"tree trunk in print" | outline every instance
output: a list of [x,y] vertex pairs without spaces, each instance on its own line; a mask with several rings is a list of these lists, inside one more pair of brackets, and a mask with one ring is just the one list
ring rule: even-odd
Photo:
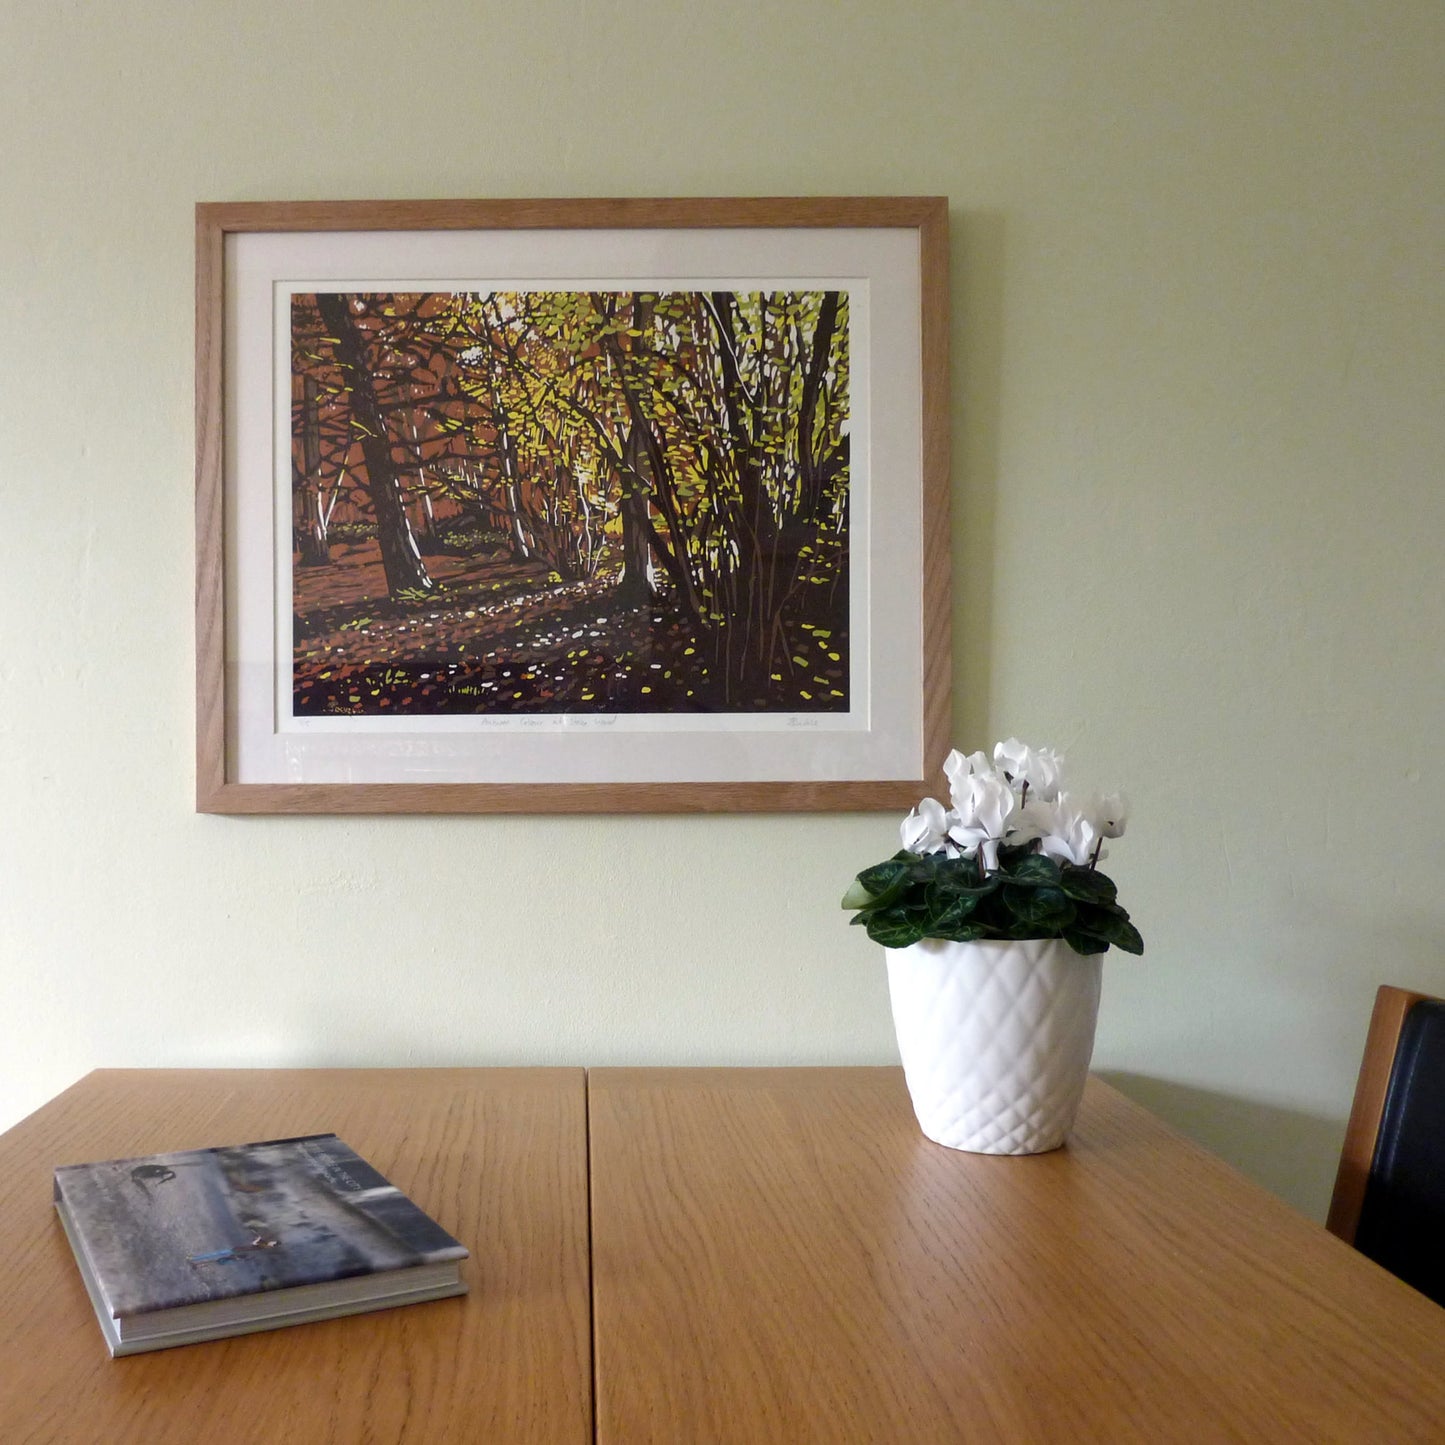
[[827,473],[817,454],[814,435],[818,404],[826,371],[839,309],[839,292],[824,293],[814,334],[799,412],[798,429],[799,466],[802,490],[802,515],[810,522],[818,517]]
[[733,576],[735,600],[728,626],[730,633],[727,650],[727,684],[730,698],[766,689],[774,620],[772,579],[764,575],[768,559],[776,561],[774,546],[777,532],[771,510],[763,495],[758,438],[760,433],[759,398],[750,395],[739,370],[737,332],[735,322],[736,297],[730,292],[713,292],[710,297],[710,310],[718,335],[725,418],[739,500],[735,539],[738,551]]
[[[620,469],[623,488],[623,525],[640,523],[646,532],[646,544],[634,535],[623,546],[635,549],[645,569],[648,545],[674,583],[680,605],[693,622],[700,623],[704,614],[689,566],[685,536],[673,496],[667,458],[628,374],[628,363],[615,333],[606,335],[602,347],[613,362],[627,412],[629,429],[623,452],[625,466]],[[634,307],[631,330],[641,331],[651,325],[653,312],[650,300],[639,296]],[[665,543],[649,513],[654,502],[668,527],[670,543]],[[630,355],[641,361],[647,356],[641,337],[631,339]],[[637,493],[629,515],[626,505],[627,492],[635,489]],[[613,308],[597,303],[605,316],[611,321]],[[652,595],[650,581],[645,595]],[[642,478],[645,470],[650,486]]]
[[492,388],[493,408],[497,423],[497,452],[502,466],[509,515],[508,540],[513,558],[518,561],[530,560],[532,550],[523,524],[517,453],[499,391],[493,378]]
[[392,462],[390,436],[376,399],[363,341],[352,317],[345,296],[320,292],[316,301],[324,325],[335,340],[336,360],[347,382],[351,414],[358,430],[367,477],[367,491],[372,504],[388,591],[393,599],[405,593],[432,591],[434,584],[422,560],[407,519],[398,475]]
[[[622,449],[625,466],[619,470],[619,511],[622,528],[622,570],[616,594],[619,605],[632,608],[647,605],[654,600],[655,591],[648,527],[651,489],[647,480],[645,451],[639,426],[634,419],[629,428]],[[651,304],[642,298],[634,298],[631,329],[642,332],[652,323]],[[613,336],[610,354],[620,371],[624,363],[620,346]],[[594,304],[604,309],[599,298],[594,297]]]
[[[419,550],[423,557],[443,554],[446,549],[444,540],[437,526],[432,499],[429,492],[423,490],[420,501],[419,523],[412,528]],[[424,486],[425,478],[419,474],[419,478]]]
[[301,566],[321,566],[329,562],[327,510],[324,506],[320,482],[321,462],[316,378],[308,373],[303,376],[301,406],[302,478],[297,490],[294,521],[299,561]]
[[652,602],[655,590],[651,567],[651,551],[648,529],[649,498],[647,485],[642,479],[645,462],[641,439],[634,425],[629,433],[623,450],[627,468],[620,471],[619,513],[621,518],[623,566],[616,592],[618,605],[631,608],[645,606]]

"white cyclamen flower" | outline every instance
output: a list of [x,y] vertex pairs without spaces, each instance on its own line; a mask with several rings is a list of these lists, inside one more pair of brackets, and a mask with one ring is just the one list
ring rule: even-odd
[[1027,759],[1032,756],[1033,750],[1014,736],[1006,740],[996,743],[993,753],[995,767],[1018,777],[1025,766]]
[[1010,738],[995,745],[994,762],[997,768],[1009,774],[1015,783],[1027,785],[1034,795],[1045,801],[1051,801],[1057,797],[1061,784],[1063,759],[1057,752],[1050,748],[1033,749],[1016,738]]
[[1096,827],[1104,838],[1117,838],[1123,836],[1126,828],[1129,810],[1128,798],[1122,793],[1097,796],[1090,801],[1089,810]]
[[952,795],[956,818],[949,830],[949,837],[961,847],[966,857],[982,847],[984,866],[990,868],[996,866],[998,842],[1006,837],[1009,820],[1016,810],[1017,799],[1006,781],[999,775],[970,774],[957,780]]
[[1095,850],[1100,840],[1100,833],[1086,806],[1082,806],[1067,794],[1061,794],[1054,802],[1038,804],[1044,823],[1044,830],[1041,835],[1040,850],[1046,856],[1085,867],[1095,859]]
[[1021,846],[1041,837],[1049,825],[1052,815],[1051,804],[1039,800],[1031,791],[1026,801],[1020,800],[1020,805],[1011,813],[1006,821],[1003,842],[1010,846]]
[[973,775],[984,776],[992,774],[995,770],[984,752],[978,751],[966,756],[955,749],[949,753],[943,764],[943,770],[952,788],[956,788],[960,779]]
[[1051,801],[1057,797],[1061,789],[1063,777],[1063,758],[1057,751],[1047,748],[1040,748],[1035,751],[1031,769],[1025,776],[1033,792],[1042,800]]
[[933,853],[945,849],[948,845],[951,816],[938,801],[930,797],[922,800],[916,809],[903,820],[900,829],[902,845],[908,851],[921,854]]

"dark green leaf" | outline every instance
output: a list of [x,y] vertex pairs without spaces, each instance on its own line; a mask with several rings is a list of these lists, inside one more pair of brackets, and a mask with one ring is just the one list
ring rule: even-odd
[[917,883],[926,884],[948,875],[949,860],[946,855],[940,852],[911,858],[907,866],[907,873],[910,880]]
[[1113,944],[1128,952],[1142,953],[1143,946],[1142,939],[1124,911],[1116,906],[1081,909],[1074,927],[1076,931],[1101,940],[1107,944]]
[[1070,897],[1080,900],[1113,903],[1117,893],[1116,885],[1105,875],[1097,871],[1073,865],[1065,865],[1061,871],[1061,886]]
[[857,875],[857,881],[875,898],[880,896],[908,874],[908,864],[912,861],[911,856],[904,859],[894,858],[864,870]]
[[1021,859],[1009,872],[1006,881],[1010,883],[1044,886],[1058,887],[1060,883],[1060,872],[1058,864],[1052,859],[1042,854],[1029,854]]
[[1081,932],[1076,929],[1068,929],[1061,935],[1073,950],[1083,955],[1090,955],[1105,952],[1109,946],[1107,942],[1086,933]]
[[1120,936],[1116,937],[1113,941],[1115,945],[1125,952],[1136,955],[1142,955],[1144,948],[1142,937],[1136,927],[1131,923],[1126,921],[1123,925]]
[[1061,888],[1045,886],[1019,888],[1010,884],[1005,886],[1004,896],[1010,910],[1016,919],[1053,933],[1072,923],[1075,916],[1075,907]]
[[1015,939],[1040,938],[1039,927],[1034,923],[1026,923],[1021,919],[1015,919],[1010,922],[999,926],[994,932],[989,934],[990,938],[1010,938]]
[[[843,907],[885,907],[897,901],[908,888],[910,881],[908,861],[893,859],[865,870],[858,875],[854,885],[845,896]],[[867,898],[860,902],[856,902],[860,888]]]
[[866,925],[869,936],[874,942],[889,948],[904,948],[914,943],[924,936],[924,925],[913,911],[900,908],[890,908],[873,913],[868,917]]
[[961,921],[974,911],[982,894],[974,891],[960,891],[951,889],[941,880],[930,885],[926,891],[924,905],[929,917],[941,920],[946,917],[955,921]]
[[957,942],[971,942],[985,936],[986,931],[983,926],[976,922],[965,919],[954,921],[939,919],[930,925],[925,936]]
[[951,870],[938,875],[935,886],[949,897],[965,897],[978,900],[997,890],[1004,880],[997,874],[990,875],[981,884],[970,867],[969,871]]

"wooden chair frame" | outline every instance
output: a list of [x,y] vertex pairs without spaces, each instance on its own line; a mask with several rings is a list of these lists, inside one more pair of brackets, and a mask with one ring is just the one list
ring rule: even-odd
[[1431,996],[1382,984],[1378,989],[1367,1037],[1326,1225],[1329,1231],[1351,1245],[1355,1239],[1400,1036],[1406,1016],[1414,1004]]

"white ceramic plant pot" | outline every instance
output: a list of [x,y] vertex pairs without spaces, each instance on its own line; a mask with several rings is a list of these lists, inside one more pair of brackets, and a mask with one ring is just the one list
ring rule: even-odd
[[907,1083],[919,1123],[926,1137],[952,1148],[989,1154],[1031,1154],[1055,1149],[1065,1141],[1082,1096],[1093,1049],[1101,982],[1102,955],[1082,956],[1058,939],[961,943],[927,939],[906,948],[886,950],[892,1011]]

